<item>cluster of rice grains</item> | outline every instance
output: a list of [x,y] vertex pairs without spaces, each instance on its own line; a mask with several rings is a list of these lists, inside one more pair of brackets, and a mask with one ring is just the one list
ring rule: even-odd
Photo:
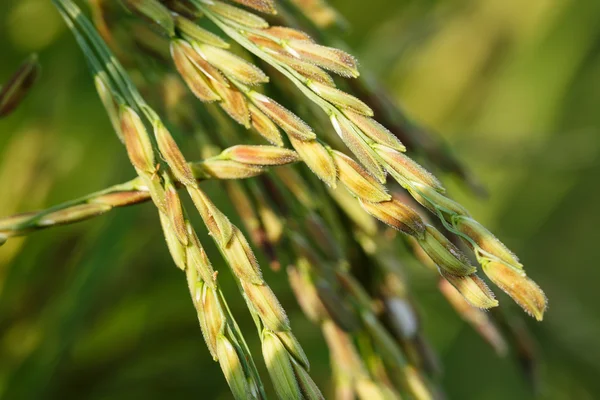
[[[336,394],[339,398],[392,399],[404,395],[419,399],[437,398],[441,392],[430,377],[436,363],[424,340],[399,260],[405,256],[391,230],[381,230],[376,219],[403,233],[417,259],[440,272],[440,290],[451,304],[501,354],[507,347],[494,316],[482,312],[499,304],[462,248],[470,249],[487,277],[536,319],[542,320],[547,300],[539,287],[527,277],[519,260],[460,205],[447,197],[441,182],[406,155],[403,143],[374,118],[368,94],[362,100],[336,87],[359,77],[356,60],[346,52],[318,44],[307,34],[289,26],[296,11],[317,30],[333,23],[338,14],[323,1],[233,0],[229,3],[212,0],[123,0],[136,24],[147,24],[150,30],[131,29],[134,47],[161,62],[162,119],[146,102],[114,54],[127,54],[111,34],[110,6],[101,1],[92,2],[94,25],[88,20],[71,0],[53,0],[81,47],[93,73],[98,93],[138,175],[135,179],[42,211],[0,219],[0,237],[7,238],[104,214],[114,208],[151,200],[157,209],[166,241],[175,264],[184,271],[207,345],[214,359],[218,361],[236,399],[267,397],[249,349],[220,289],[218,278],[181,201],[180,194],[186,191],[233,275],[255,321],[262,344],[262,353],[276,394],[283,399],[316,399],[324,397],[309,375],[309,361],[294,336],[285,313],[261,273],[260,266],[243,232],[226,217],[199,186],[206,179],[221,180],[252,242],[267,257],[275,270],[285,263],[290,284],[305,315],[320,327],[329,349]],[[202,146],[204,162],[187,162],[166,125],[193,134]],[[206,106],[194,107],[182,83]],[[387,174],[402,187],[386,186]],[[306,123],[288,108],[292,108],[313,123]],[[355,274],[368,274],[365,284]],[[257,136],[243,134],[250,128]],[[289,104],[287,109],[273,98]],[[239,144],[244,139],[257,144]]]

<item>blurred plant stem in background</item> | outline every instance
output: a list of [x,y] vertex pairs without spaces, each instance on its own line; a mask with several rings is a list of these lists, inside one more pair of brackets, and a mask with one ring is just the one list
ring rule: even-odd
[[[600,322],[597,257],[600,191],[596,182],[600,176],[600,56],[600,3],[594,0],[478,1],[474,0],[429,2],[377,0],[354,2],[332,1],[348,22],[347,40],[365,68],[374,72],[411,118],[444,137],[486,186],[490,199],[476,202],[456,184],[448,183],[449,191],[520,255],[553,302],[544,324],[528,323],[542,355],[540,397],[551,399],[589,399],[600,397],[600,345]],[[178,272],[164,266],[170,264],[152,209],[145,205],[117,211],[111,216],[7,242],[0,250],[0,396],[7,398],[181,398],[202,395],[208,398],[230,398],[229,389],[205,349]],[[0,80],[10,75],[28,53],[38,51],[45,73],[35,89],[10,119],[0,120],[0,216],[43,208],[132,177],[125,158],[98,101],[82,57],[48,0],[10,0],[0,3],[1,59]],[[456,317],[435,289],[431,276],[419,269],[409,269],[411,288],[422,307],[422,324],[446,368],[443,383],[449,398],[497,399],[533,396],[509,359],[500,359]],[[299,310],[289,290],[285,275],[266,272],[266,277],[289,314],[296,334],[311,358],[312,374],[325,391],[330,370],[323,340]],[[253,325],[239,297],[234,307],[243,331]],[[214,185],[208,184],[210,195],[232,209]],[[235,298],[235,283],[224,279],[224,291]],[[260,344],[251,339],[248,346],[256,349]]]

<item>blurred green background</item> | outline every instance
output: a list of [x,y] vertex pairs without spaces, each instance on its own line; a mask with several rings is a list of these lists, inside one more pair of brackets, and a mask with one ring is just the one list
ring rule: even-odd
[[[551,300],[548,314],[542,324],[526,319],[539,353],[540,388],[533,393],[510,357],[500,358],[456,316],[435,288],[434,280],[417,280],[413,286],[427,333],[445,368],[442,382],[450,399],[591,399],[600,397],[600,269],[598,263],[600,211],[600,3],[596,0],[453,0],[403,1],[391,0],[332,1],[350,23],[346,38],[363,66],[376,74],[414,120],[440,134],[487,187],[490,197],[481,200],[450,181],[451,193],[516,252]],[[11,240],[0,249],[0,396],[7,399],[94,399],[231,398],[226,383],[204,345],[184,279],[169,259],[154,210],[148,204],[119,210],[99,219]],[[101,108],[80,50],[48,0],[1,0],[0,5],[0,82],[5,81],[30,52],[39,52],[44,74],[31,94],[14,114],[0,121],[0,216],[46,207],[134,176]],[[264,272],[290,315],[292,326],[311,359],[313,374],[326,389],[329,371],[326,349],[318,330],[300,313],[283,273]],[[231,282],[223,278],[226,292],[255,353],[260,353],[249,316]]]

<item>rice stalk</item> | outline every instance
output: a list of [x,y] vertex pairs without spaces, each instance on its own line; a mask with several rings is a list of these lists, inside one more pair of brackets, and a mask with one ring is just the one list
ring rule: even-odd
[[[171,227],[165,234],[170,250],[176,262],[184,255],[193,254],[202,264],[197,276],[191,275],[212,290],[217,278],[201,248],[197,236],[190,234],[191,226],[187,221],[179,197],[170,177],[175,177],[186,189],[216,244],[237,279],[249,308],[256,321],[263,344],[263,354],[278,394],[285,398],[301,398],[301,393],[291,369],[292,358],[301,368],[308,369],[307,357],[299,357],[303,352],[298,342],[293,335],[286,315],[272,291],[264,280],[254,254],[242,233],[214,204],[200,188],[180,149],[158,116],[145,102],[133,86],[117,61],[110,59],[110,53],[102,43],[96,49],[106,53],[104,62],[113,65],[117,73],[111,76],[116,82],[120,81],[124,97],[131,100],[131,106],[125,105],[108,82],[95,69],[97,87],[112,92],[114,103],[120,103],[120,131],[131,162],[144,184],[148,187],[150,196],[159,211],[163,227]],[[216,347],[213,357],[219,358],[227,380],[236,397],[243,398],[249,395],[263,397],[262,385],[254,367],[232,370],[237,352],[230,340],[224,337],[225,327],[224,322],[204,329],[208,344]],[[283,152],[251,152],[238,148],[231,151],[230,157],[256,163],[277,163]],[[137,8],[164,28],[166,15],[160,5],[156,4]],[[58,4],[72,18],[86,29],[87,22],[72,3],[63,0]],[[140,117],[132,107],[139,109],[153,129],[155,144],[151,140]],[[94,70],[99,62],[82,46]],[[91,27],[85,32],[91,41],[100,39]],[[286,375],[283,368],[284,360],[290,363],[290,374]],[[161,171],[161,163],[156,164],[155,153],[161,157],[165,164]],[[212,316],[224,315],[221,309]],[[207,317],[207,324],[216,322]],[[186,270],[186,265],[178,264],[181,269]],[[284,160],[294,159],[288,155]]]
[[[239,122],[248,115],[246,111],[247,105],[243,99],[242,92],[284,129],[306,163],[311,160],[314,171],[327,182],[334,185],[339,172],[342,182],[361,201],[362,207],[379,219],[409,234],[416,236],[425,250],[447,274],[447,278],[454,282],[473,304],[480,307],[487,308],[497,305],[492,295],[477,277],[470,276],[475,271],[465,257],[444,237],[431,226],[426,227],[407,209],[398,201],[386,201],[386,210],[381,207],[384,199],[388,200],[384,189],[377,188],[376,181],[369,182],[370,175],[350,159],[337,152],[338,165],[336,166],[326,148],[315,140],[311,129],[291,113],[264,96],[249,90],[235,80],[238,75],[222,70],[206,74],[206,86],[212,76],[213,87],[234,84],[241,90],[226,92],[238,100],[221,103],[222,107]],[[374,131],[369,137],[386,137],[384,128],[375,122],[355,113],[347,112],[351,119],[366,131]],[[338,102],[355,101],[354,110],[369,113],[365,105],[336,89],[330,89],[322,85],[316,87],[329,98]],[[405,156],[403,161],[407,171],[412,171],[413,178],[440,188],[436,180]],[[210,61],[201,51],[194,51],[194,43],[187,45],[189,60],[196,60],[197,66],[202,58],[204,65]],[[352,135],[347,133],[354,130],[349,120],[333,120],[338,131],[348,135],[348,140],[352,140]],[[186,81],[203,81],[202,74],[197,71],[192,77],[182,73]],[[401,144],[392,139],[380,141],[396,148],[402,149]],[[368,151],[363,153],[363,159],[373,159]],[[240,63],[241,67],[251,71],[242,61],[229,58]],[[379,190],[379,195],[372,198],[374,190]],[[290,30],[286,30],[285,35],[291,35]],[[187,48],[184,41],[180,46]],[[248,126],[246,119],[242,124]],[[280,29],[275,35],[281,35]],[[213,60],[216,68],[219,64]],[[380,202],[373,205],[373,200]],[[221,72],[228,77],[220,76]],[[342,61],[348,59],[341,56]],[[203,71],[210,69],[205,66]],[[358,142],[358,149],[362,145]]]
[[[291,330],[286,314],[264,278],[249,241],[200,187],[201,180],[221,179],[251,241],[266,254],[274,270],[286,264],[291,285],[306,316],[320,326],[330,350],[338,395],[388,399],[406,395],[419,399],[435,398],[437,393],[427,376],[431,362],[421,339],[418,319],[399,269],[385,262],[399,257],[391,229],[379,233],[376,219],[407,235],[417,257],[441,274],[440,289],[460,315],[501,353],[507,348],[503,338],[484,310],[499,305],[460,247],[470,246],[487,276],[535,318],[541,321],[547,302],[542,290],[526,276],[518,259],[459,204],[448,198],[439,180],[405,154],[405,145],[373,117],[390,104],[373,102],[374,92],[358,85],[359,98],[339,89],[332,74],[348,78],[359,78],[357,62],[348,52],[321,45],[303,31],[284,26],[270,26],[271,17],[254,13],[275,14],[279,6],[275,0],[232,0],[228,3],[214,0],[122,0],[134,17],[125,43],[136,46],[144,56],[125,48],[113,37],[99,2],[92,2],[95,22],[102,29],[102,37],[71,0],[53,0],[82,50],[92,72],[101,101],[137,175],[135,179],[44,210],[0,219],[0,244],[11,237],[99,216],[113,209],[150,200],[157,209],[166,244],[176,265],[184,272],[207,347],[220,366],[235,398],[266,398],[266,394],[249,349],[221,290],[218,278],[183,205],[181,193],[186,191],[234,276],[258,330],[267,369],[278,398],[324,398],[308,373],[309,361]],[[105,42],[119,46],[118,54],[134,64],[149,55],[161,65],[151,72],[164,78],[164,96],[168,125],[148,104]],[[263,92],[263,84],[276,79],[273,69],[285,75],[281,83],[298,88],[301,95],[293,98],[298,104],[324,110],[327,123],[351,152],[352,157],[322,138],[319,117],[303,120],[279,102],[286,97]],[[8,89],[0,92],[0,105],[10,111],[19,102],[36,73],[35,66],[22,69]],[[335,11],[323,1],[291,1],[320,29],[339,21]],[[170,131],[177,125],[196,132],[204,161],[189,163]],[[235,52],[228,40],[199,25],[203,16],[265,64],[268,73]],[[385,185],[389,174],[420,204],[441,220],[436,226],[414,208],[403,194],[394,193]],[[207,105],[196,115],[177,79],[163,70],[169,61],[195,97]],[[240,128],[252,129],[273,145],[241,145]],[[270,167],[294,164],[301,160],[313,173],[306,175],[295,167],[273,169],[275,174],[264,176]],[[364,281],[353,272],[365,272],[373,281]],[[448,238],[437,229],[441,227],[452,233]],[[147,72],[141,62],[137,77]],[[151,24],[149,28],[136,21],[140,18]],[[258,176],[258,180],[235,181]]]

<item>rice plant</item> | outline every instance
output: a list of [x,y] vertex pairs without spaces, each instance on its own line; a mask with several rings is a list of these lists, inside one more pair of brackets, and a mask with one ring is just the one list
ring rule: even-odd
[[[286,273],[299,305],[328,345],[336,396],[343,399],[441,398],[442,390],[431,376],[431,354],[423,343],[410,287],[399,261],[411,257],[439,274],[439,289],[453,307],[500,353],[507,351],[506,335],[520,335],[504,325],[499,314],[483,312],[500,305],[478,270],[534,318],[541,321],[548,303],[543,292],[527,275],[519,259],[459,203],[451,199],[441,181],[412,158],[414,153],[440,173],[469,180],[467,170],[437,139],[427,136],[428,146],[418,147],[426,132],[411,130],[402,112],[362,76],[357,60],[347,51],[331,46],[342,43],[327,28],[342,22],[338,13],[323,1],[230,0],[124,0],[120,2],[90,1],[91,19],[71,0],[52,0],[86,60],[102,104],[137,176],[130,180],[43,210],[0,218],[0,241],[103,215],[116,208],[152,202],[174,265],[184,274],[207,348],[219,365],[235,399],[266,398],[271,389],[281,399],[317,399],[325,397],[310,375],[310,354],[305,353],[284,310],[263,274],[255,250],[279,273]],[[220,284],[223,272],[214,267],[201,240],[200,229],[206,230],[232,274],[256,326],[262,354],[257,356],[245,340],[253,332],[242,331]],[[0,93],[0,116],[5,117],[18,105],[37,76],[38,68],[34,57],[25,63]],[[205,180],[219,180],[243,225],[238,228],[201,186]],[[202,146],[203,160],[189,161],[177,136],[194,136]],[[260,376],[258,363],[265,364],[269,376]],[[357,271],[369,274],[367,282],[357,275]],[[191,223],[197,214],[203,225]]]

